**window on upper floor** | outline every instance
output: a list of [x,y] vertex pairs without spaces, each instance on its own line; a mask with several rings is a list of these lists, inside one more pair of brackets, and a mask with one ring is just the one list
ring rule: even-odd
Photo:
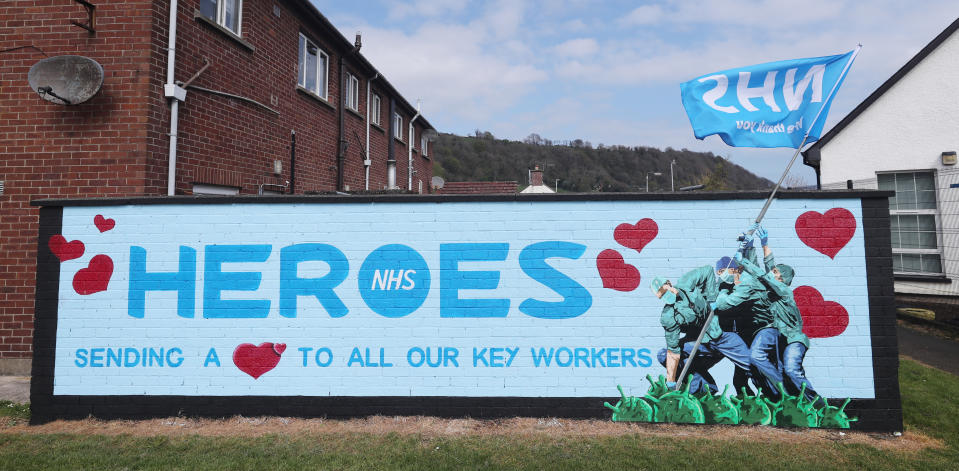
[[931,171],[917,172],[878,173],[877,177],[879,189],[895,191],[896,195],[889,200],[893,265],[893,271],[898,274],[943,275],[941,244],[939,244],[939,227],[937,211],[937,194],[935,173]]
[[299,34],[299,43],[298,84],[302,87],[322,98],[327,100],[328,78],[328,56],[311,41],[302,34]]
[[345,106],[354,111],[359,111],[359,81],[357,77],[347,72],[345,102]]
[[371,122],[377,125],[381,125],[381,101],[379,96],[374,94],[372,97],[371,112]]
[[212,21],[224,27],[238,36],[242,33],[240,29],[242,12],[242,0],[200,0],[200,13]]
[[420,145],[422,156],[426,157],[428,154],[428,145],[429,141],[425,133],[421,133]]
[[398,113],[394,113],[393,118],[393,133],[394,137],[402,141],[403,139],[403,120],[402,116]]

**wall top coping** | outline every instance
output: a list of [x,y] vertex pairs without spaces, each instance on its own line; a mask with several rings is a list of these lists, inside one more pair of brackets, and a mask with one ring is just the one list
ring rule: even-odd
[[[767,199],[771,191],[723,191],[719,192],[662,192],[640,193],[571,193],[549,194],[512,194],[426,195],[404,194],[352,195],[283,195],[205,196],[150,196],[68,199],[40,199],[31,201],[31,205],[49,207],[82,206],[157,205],[182,204],[252,204],[311,203],[316,204],[347,203],[437,203],[476,202],[545,202],[568,201],[675,201]],[[790,190],[777,192],[776,197],[782,199],[889,198],[896,194],[892,191],[854,189],[850,190],[808,190],[800,191]]]

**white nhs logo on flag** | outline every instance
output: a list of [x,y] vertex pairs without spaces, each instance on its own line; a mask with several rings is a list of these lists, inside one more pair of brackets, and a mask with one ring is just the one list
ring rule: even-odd
[[825,116],[835,93],[858,49],[847,54],[776,62],[732,69],[705,75],[681,84],[682,100],[696,137],[701,139],[716,133],[730,146],[758,147],[800,147],[804,142],[817,140],[821,134]]

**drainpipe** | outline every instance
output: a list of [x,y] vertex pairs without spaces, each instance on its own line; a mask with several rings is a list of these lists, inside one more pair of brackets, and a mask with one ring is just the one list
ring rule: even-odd
[[366,157],[364,161],[365,173],[365,190],[369,191],[370,173],[371,162],[370,153],[370,132],[371,122],[370,118],[371,104],[370,100],[371,98],[371,87],[372,81],[376,80],[379,76],[378,71],[372,78],[368,80],[367,88],[366,101],[367,106],[366,113]]
[[412,191],[413,169],[413,158],[414,132],[414,122],[420,115],[420,102],[418,99],[416,113],[410,121],[409,125],[408,140],[408,191]]
[[186,90],[174,83],[175,54],[177,15],[177,0],[171,0],[169,24],[167,77],[164,86],[164,96],[171,99],[170,139],[169,150],[168,186],[167,191],[169,197],[175,194],[176,171],[178,115],[178,103],[185,100]]
[[348,142],[345,136],[345,94],[346,86],[345,57],[351,57],[359,51],[361,47],[361,35],[357,34],[355,40],[354,46],[347,54],[340,54],[338,61],[339,67],[339,95],[338,142],[337,167],[336,191],[343,191],[344,185],[344,171]]
[[388,133],[388,149],[387,172],[387,187],[391,190],[396,187],[396,165],[394,139],[395,138],[394,131],[393,121],[395,113],[395,99],[391,96],[390,99]]
[[290,157],[290,173],[289,190],[290,194],[295,194],[295,179],[296,157],[296,139],[295,130],[291,130]]

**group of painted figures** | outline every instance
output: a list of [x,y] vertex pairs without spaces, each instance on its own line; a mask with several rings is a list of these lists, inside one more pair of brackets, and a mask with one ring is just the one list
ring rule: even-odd
[[[733,258],[723,257],[713,266],[702,266],[683,275],[674,283],[663,277],[655,277],[650,287],[654,295],[665,303],[660,319],[665,332],[666,347],[658,353],[659,362],[665,366],[667,385],[673,387],[701,331],[705,328],[701,344],[689,368],[692,378],[688,388],[692,394],[705,393],[715,394],[720,390],[709,370],[725,357],[735,365],[733,380],[734,391],[750,391],[749,381],[766,397],[777,401],[781,395],[780,382],[790,396],[802,394],[811,402],[821,400],[804,374],[802,363],[809,346],[809,339],[803,332],[802,318],[789,288],[795,272],[789,265],[776,264],[768,242],[768,232],[756,224],[742,238],[739,249]],[[762,267],[754,259],[754,239],[759,241],[763,251]],[[706,326],[710,311],[715,314]]]

